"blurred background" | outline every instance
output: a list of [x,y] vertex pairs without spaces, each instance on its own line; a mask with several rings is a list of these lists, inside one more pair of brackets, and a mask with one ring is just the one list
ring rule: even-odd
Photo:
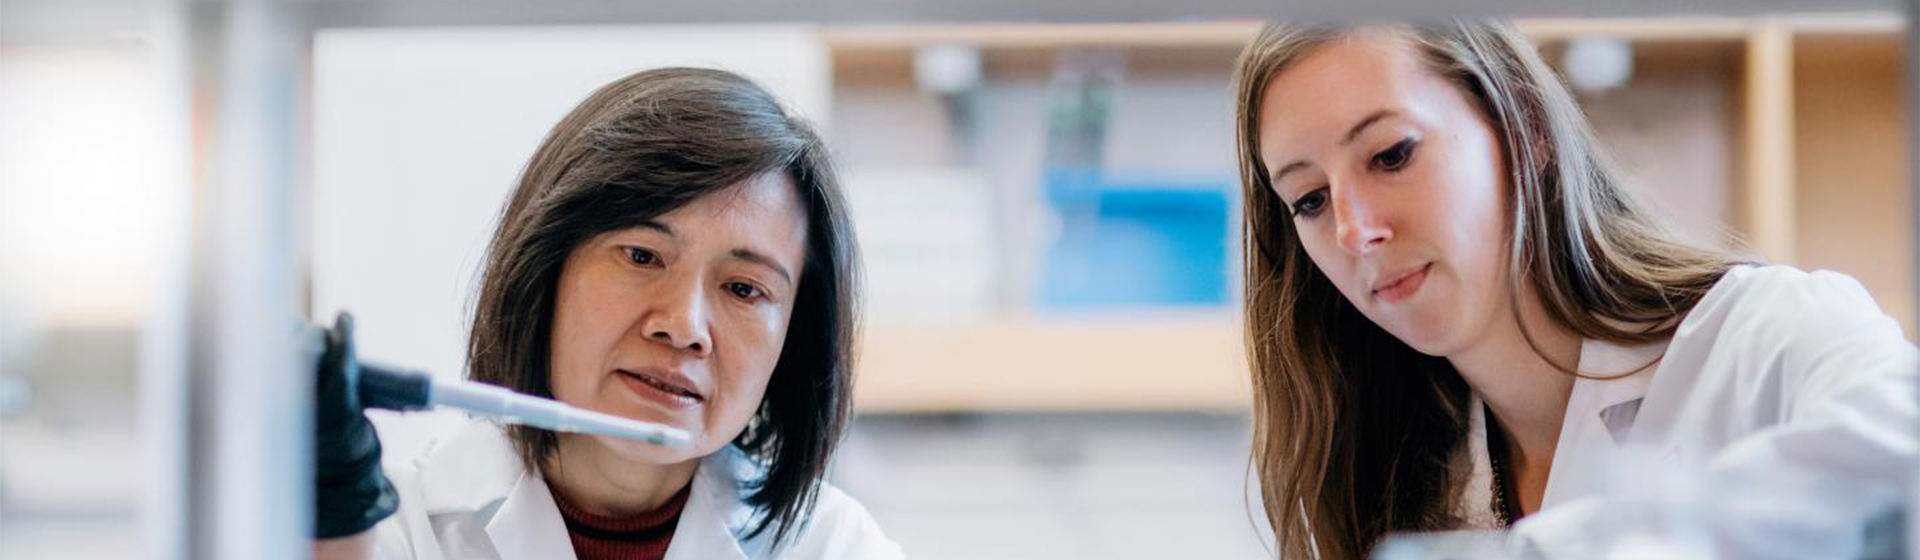
[[[460,377],[465,325],[484,244],[516,175],[548,128],[595,87],[636,70],[667,65],[717,66],[753,76],[821,127],[838,158],[865,252],[867,321],[857,388],[858,417],[835,467],[834,481],[864,503],[913,558],[1270,558],[1248,468],[1248,387],[1237,320],[1239,225],[1230,80],[1233,59],[1260,24],[1237,16],[1108,21],[1090,14],[1010,21],[922,14],[784,18],[724,15],[707,24],[492,11],[475,15],[456,6],[387,11],[360,1],[289,10],[208,3],[123,5],[0,2],[0,559],[233,557],[288,528],[243,515],[299,500],[293,482],[301,378],[273,371],[275,316],[357,315],[362,356]],[[1852,274],[1914,335],[1915,287],[1904,17],[1892,5],[1875,12],[1518,18],[1566,79],[1637,186],[1691,236],[1792,265]],[[447,415],[377,416],[390,459],[414,454],[460,419]]]

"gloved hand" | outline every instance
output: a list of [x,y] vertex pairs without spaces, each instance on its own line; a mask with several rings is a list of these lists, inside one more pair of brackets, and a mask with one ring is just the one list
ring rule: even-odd
[[382,472],[380,443],[374,427],[365,415],[358,394],[359,366],[353,345],[353,325],[351,316],[343,312],[339,315],[333,328],[326,331],[325,349],[318,362],[315,410],[315,517],[314,538],[322,539],[350,536],[366,531],[398,509],[398,494]]

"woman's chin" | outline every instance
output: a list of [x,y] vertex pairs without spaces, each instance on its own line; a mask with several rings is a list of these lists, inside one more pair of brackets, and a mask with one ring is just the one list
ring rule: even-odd
[[1385,330],[1391,335],[1416,351],[1429,356],[1440,357],[1449,355],[1459,346],[1456,335],[1460,330],[1445,325],[1440,321],[1423,320],[1417,317],[1403,317]]

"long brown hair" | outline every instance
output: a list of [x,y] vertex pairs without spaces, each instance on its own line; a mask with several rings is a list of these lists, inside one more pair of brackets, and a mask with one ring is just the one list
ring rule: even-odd
[[[785,342],[754,420],[733,444],[767,465],[762,479],[746,481],[746,502],[761,514],[750,535],[772,529],[779,544],[804,524],[848,418],[856,313],[857,254],[845,205],[825,145],[807,122],[788,114],[771,94],[744,77],[715,69],[667,68],[633,74],[598,89],[558,123],[535,152],[506,205],[488,251],[469,342],[468,363],[471,379],[550,399],[549,349],[557,285],[564,261],[576,246],[598,234],[634,226],[764,173],[783,173],[792,180],[808,220],[805,260]],[[557,450],[553,432],[521,426],[508,431],[528,470],[539,472]]]
[[[1253,379],[1255,428],[1252,453],[1267,517],[1283,558],[1362,559],[1387,532],[1453,528],[1451,493],[1465,473],[1455,473],[1451,457],[1464,440],[1469,388],[1444,358],[1421,354],[1365,318],[1319,271],[1306,252],[1260,158],[1258,114],[1268,83],[1279,73],[1330,40],[1352,34],[1351,27],[1279,24],[1267,26],[1239,56],[1235,78],[1237,141],[1245,205],[1245,333]],[[1670,338],[1683,315],[1740,259],[1726,252],[1687,244],[1632,197],[1615,167],[1606,157],[1578,105],[1528,41],[1509,22],[1452,20],[1394,27],[1434,73],[1461,87],[1493,126],[1501,144],[1509,185],[1508,298],[1529,344],[1540,350],[1519,315],[1522,294],[1535,293],[1551,322],[1582,337],[1626,344],[1643,344]],[[1553,364],[1568,374],[1585,377],[1618,375],[1631,372],[1578,372],[1575,364]]]

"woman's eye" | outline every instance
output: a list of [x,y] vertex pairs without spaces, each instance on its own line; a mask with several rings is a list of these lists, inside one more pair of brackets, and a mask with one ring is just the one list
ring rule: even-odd
[[1323,210],[1326,202],[1326,189],[1323,187],[1300,197],[1291,205],[1291,212],[1294,217],[1298,218],[1302,217],[1309,218],[1316,216]]
[[658,263],[659,259],[657,254],[646,249],[633,247],[627,248],[627,255],[630,262],[641,265],[652,265]]
[[1414,139],[1409,138],[1401,141],[1374,156],[1371,161],[1373,168],[1389,171],[1397,171],[1405,167],[1410,161],[1414,153],[1417,143]]
[[728,291],[738,298],[750,300],[762,295],[761,290],[755,285],[743,282],[730,282],[725,286]]

